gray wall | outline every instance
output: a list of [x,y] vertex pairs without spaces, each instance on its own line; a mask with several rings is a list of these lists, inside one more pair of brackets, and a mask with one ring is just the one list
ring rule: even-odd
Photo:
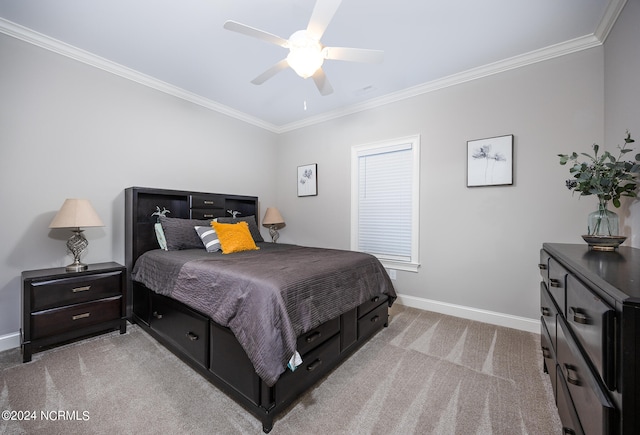
[[[638,78],[639,1],[633,0],[627,4],[606,45],[419,96],[410,99],[278,135],[203,108],[4,35],[0,35],[0,202],[3,206],[0,254],[0,342],[9,337],[16,344],[20,320],[20,271],[66,265],[71,259],[65,252],[66,231],[46,228],[66,197],[82,197],[90,199],[107,226],[85,231],[90,243],[85,261],[124,261],[123,189],[132,185],[259,195],[263,214],[267,206],[278,206],[288,223],[281,233],[281,241],[324,247],[350,248],[350,146],[415,134],[422,136],[421,177],[420,272],[398,272],[396,286],[409,302],[428,307],[466,307],[467,313],[484,312],[534,321],[538,316],[538,250],[544,241],[580,243],[587,214],[595,208],[595,200],[573,197],[563,185],[569,171],[558,165],[556,154],[587,148],[592,142],[617,144],[625,128],[640,132],[638,105]],[[506,134],[515,135],[515,184],[508,187],[466,188],[466,141]],[[318,197],[296,197],[296,166],[310,163],[319,163]],[[640,248],[639,203],[628,200],[622,222],[630,244]]]
[[[640,25],[640,0],[630,0],[626,4],[614,27],[610,33],[605,43],[605,139],[608,149],[623,143],[625,131],[629,130],[636,141],[633,155],[640,152]],[[640,247],[640,201],[627,198],[623,203],[622,207],[616,211],[621,217],[622,231],[631,239],[626,243],[636,247]]]
[[[597,202],[573,197],[565,187],[568,170],[558,164],[557,154],[582,148],[603,138],[603,48],[599,47],[477,80],[285,134],[279,140],[280,174],[277,181],[278,205],[288,224],[281,232],[281,241],[349,249],[350,219],[350,193],[349,162],[352,145],[417,134],[421,136],[420,268],[418,273],[397,271],[397,290],[417,305],[429,307],[431,301],[533,319],[538,317],[538,252],[544,241],[581,243],[586,225],[586,215],[595,208]],[[508,187],[466,188],[466,141],[506,134],[515,135],[515,184]],[[293,174],[297,165],[318,162],[318,197],[296,198]]]
[[17,332],[20,324],[20,273],[24,270],[63,266],[73,259],[66,252],[65,240],[71,235],[65,230],[48,230],[49,223],[67,197],[89,198],[106,226],[84,231],[90,243],[84,258],[85,262],[117,261],[124,264],[124,188],[131,186],[139,186],[254,195],[259,196],[263,211],[276,200],[275,180],[272,176],[277,136],[266,131],[4,35],[0,33],[0,52],[3,58],[0,73],[0,201],[2,205],[2,242],[0,246],[0,336]]

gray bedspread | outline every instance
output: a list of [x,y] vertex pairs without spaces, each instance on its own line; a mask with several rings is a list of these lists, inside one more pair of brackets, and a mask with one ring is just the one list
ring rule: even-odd
[[198,250],[171,251],[155,250],[147,252],[138,259],[132,273],[133,280],[141,283],[151,290],[178,300],[207,315],[217,323],[230,328],[254,365],[257,374],[269,385],[273,385],[284,371],[288,362],[296,350],[296,337],[378,295],[389,295],[389,305],[396,299],[395,290],[384,268],[376,258],[368,254],[350,251],[304,247],[283,244],[259,243],[260,250],[225,255]]

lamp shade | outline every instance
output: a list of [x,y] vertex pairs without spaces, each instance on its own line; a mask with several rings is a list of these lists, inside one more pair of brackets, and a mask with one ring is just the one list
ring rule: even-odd
[[93,227],[99,227],[104,226],[104,224],[89,201],[85,199],[66,199],[49,226],[49,228],[70,228]]
[[284,220],[277,208],[273,207],[269,207],[271,208],[267,208],[265,215],[263,219],[262,225],[266,227],[275,226],[282,228],[285,224]]

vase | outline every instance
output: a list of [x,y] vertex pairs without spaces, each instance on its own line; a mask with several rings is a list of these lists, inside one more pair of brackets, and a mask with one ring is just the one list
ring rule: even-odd
[[619,218],[617,214],[607,209],[607,201],[603,199],[599,199],[598,209],[588,215],[588,235],[593,236],[618,236],[619,232]]
[[613,251],[618,248],[620,244],[626,240],[626,236],[619,236],[619,218],[617,214],[607,209],[607,201],[599,198],[598,209],[588,215],[588,234],[582,236],[592,249],[600,251]]

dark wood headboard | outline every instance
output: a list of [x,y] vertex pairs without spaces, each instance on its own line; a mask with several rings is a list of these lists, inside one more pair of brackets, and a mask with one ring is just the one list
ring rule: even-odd
[[156,222],[156,217],[152,214],[158,210],[166,209],[170,211],[167,217],[191,219],[212,219],[218,217],[232,216],[232,212],[237,212],[237,217],[255,216],[256,222],[259,226],[259,219],[258,198],[251,196],[196,192],[138,187],[125,188],[125,261],[127,269],[127,318],[131,318],[132,300],[132,284],[130,275],[137,258],[145,252],[150,250],[159,248],[153,226]]

